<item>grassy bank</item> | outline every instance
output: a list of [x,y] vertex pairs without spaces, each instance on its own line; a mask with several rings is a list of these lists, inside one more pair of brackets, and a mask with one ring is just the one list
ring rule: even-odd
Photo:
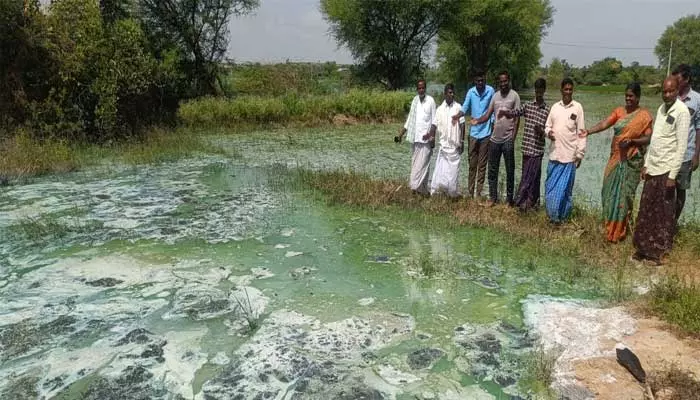
[[143,136],[128,141],[102,145],[79,143],[70,143],[66,141],[53,139],[43,140],[34,139],[25,131],[0,141],[0,180],[20,180],[41,175],[74,171],[89,166],[114,161],[131,165],[152,164],[172,161],[198,153],[222,153],[221,149],[209,144],[199,136],[188,131],[178,130],[172,131],[153,129]]
[[202,98],[183,103],[180,107],[178,117],[183,124],[190,127],[207,128],[239,128],[243,126],[277,126],[298,123],[309,125],[319,125],[337,122],[339,118],[365,122],[376,121],[391,121],[405,118],[412,98],[415,94],[407,92],[384,92],[351,90],[345,93],[334,95],[303,95],[291,94],[274,97],[243,96],[231,99],[225,98]]
[[[598,268],[609,281],[612,301],[623,301],[632,297],[632,285],[651,286],[650,294],[643,299],[648,311],[677,326],[687,333],[700,336],[700,287],[695,283],[700,273],[697,269],[697,261],[700,256],[700,230],[693,226],[682,227],[675,247],[668,260],[667,265],[660,269],[628,261],[633,251],[631,241],[616,245],[608,244],[605,240],[597,211],[575,207],[570,223],[554,228],[547,220],[542,211],[522,214],[512,208],[501,206],[486,208],[480,202],[470,199],[452,200],[442,196],[426,198],[412,194],[403,181],[379,181],[360,174],[343,172],[320,172],[300,171],[298,175],[298,182],[319,193],[328,203],[373,209],[384,208],[396,208],[416,210],[426,215],[445,216],[462,225],[498,230],[522,241],[536,241],[547,251],[563,255],[575,260],[573,270],[563,272],[572,279],[581,276],[587,266]],[[651,279],[661,274],[659,283],[651,284]]]

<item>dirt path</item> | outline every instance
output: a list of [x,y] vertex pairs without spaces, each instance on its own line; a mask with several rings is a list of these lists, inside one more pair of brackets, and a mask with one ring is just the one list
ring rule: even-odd
[[[648,375],[653,375],[665,369],[674,364],[682,370],[686,370],[692,373],[696,379],[700,379],[700,341],[695,339],[680,338],[668,330],[664,323],[656,319],[638,319],[636,332],[624,338],[624,342],[639,358]],[[641,400],[645,399],[644,387],[636,381],[629,372],[616,361],[615,357],[598,357],[589,359],[573,362],[575,378],[581,386],[585,387],[595,394],[596,399],[627,400]],[[672,389],[663,391],[657,391],[656,400],[675,398],[672,394]],[[617,344],[613,341],[609,340],[602,342],[612,348]],[[693,399],[700,399],[700,393],[695,393]]]

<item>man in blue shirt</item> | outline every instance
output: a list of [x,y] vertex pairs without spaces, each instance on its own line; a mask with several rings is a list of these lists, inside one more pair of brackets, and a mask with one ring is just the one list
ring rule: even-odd
[[[493,122],[493,116],[482,123],[471,126],[469,138],[469,158],[468,197],[481,196],[484,184],[489,150],[489,145]],[[472,119],[477,119],[483,116],[487,111],[491,102],[494,93],[494,89],[485,83],[485,72],[476,72],[474,79],[475,86],[469,89],[466,95],[461,111],[453,117],[453,123],[457,124],[460,118],[468,113]]]

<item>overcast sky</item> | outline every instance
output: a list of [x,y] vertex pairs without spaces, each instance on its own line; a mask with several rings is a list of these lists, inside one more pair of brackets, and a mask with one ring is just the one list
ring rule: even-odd
[[[700,0],[550,0],[555,8],[554,22],[541,46],[543,57],[541,63],[546,64],[554,57],[565,59],[574,65],[583,66],[607,56],[613,56],[628,64],[635,60],[645,64],[658,64],[653,50],[659,37],[666,27],[684,15],[700,13]],[[260,0],[261,4],[254,15],[234,19],[231,24],[228,56],[239,62],[252,61],[267,62],[302,61],[335,61],[341,63],[353,62],[347,49],[338,49],[333,39],[328,36],[328,26],[318,10],[319,0]]]

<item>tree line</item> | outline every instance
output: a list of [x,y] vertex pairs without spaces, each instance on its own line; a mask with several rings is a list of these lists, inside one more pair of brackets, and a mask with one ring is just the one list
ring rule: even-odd
[[[234,17],[249,13],[259,7],[259,0],[54,0],[48,3],[37,0],[0,0],[0,136],[21,127],[37,138],[54,137],[103,142],[134,135],[150,125],[173,122],[180,100],[241,91],[231,85],[241,85],[240,81],[226,80],[221,72],[228,42],[228,27]],[[543,70],[539,69],[541,57],[539,45],[553,21],[554,10],[548,0],[320,0],[319,7],[339,45],[348,47],[355,59],[350,82],[372,82],[393,90],[411,87],[416,78],[428,72],[428,59],[435,59],[439,67],[437,78],[465,85],[478,70],[493,74],[507,67],[515,86],[523,86],[539,74],[558,81],[560,76],[572,76],[578,83],[599,84],[625,83],[631,79],[651,84],[663,71],[636,64],[624,66],[614,58],[607,58],[583,68],[572,67],[564,60],[554,60]],[[661,64],[667,62],[668,49],[673,41],[673,64],[684,63],[700,66],[700,15],[680,19],[659,38],[656,53]],[[336,83],[325,82],[327,92]]]
[[258,6],[258,0],[56,0],[45,6],[39,0],[0,0],[0,131],[8,132],[20,126],[29,130],[38,138],[59,136],[70,139],[103,142],[139,132],[144,126],[171,121],[180,99],[220,93],[219,67],[228,44],[228,23],[232,17],[250,12]]
[[539,45],[553,21],[554,9],[548,0],[414,0],[410,1],[388,0],[321,0],[321,10],[331,27],[331,33],[339,45],[347,47],[367,78],[380,82],[388,89],[399,89],[411,86],[417,78],[431,72],[426,64],[426,54],[433,48],[440,80],[462,84],[470,81],[475,71],[485,71],[493,78],[498,71],[507,68],[511,74],[511,81],[516,87],[523,86],[537,76],[544,76],[556,86],[566,75],[580,84],[598,85],[637,82],[651,84],[660,82],[667,64],[671,42],[674,49],[672,59],[674,65],[684,63],[696,66],[696,76],[700,73],[700,15],[691,15],[681,18],[666,29],[659,39],[655,50],[660,66],[643,66],[636,62],[626,67],[614,57],[607,57],[586,67],[574,67],[564,60],[556,58],[544,68],[539,68],[541,56]]

